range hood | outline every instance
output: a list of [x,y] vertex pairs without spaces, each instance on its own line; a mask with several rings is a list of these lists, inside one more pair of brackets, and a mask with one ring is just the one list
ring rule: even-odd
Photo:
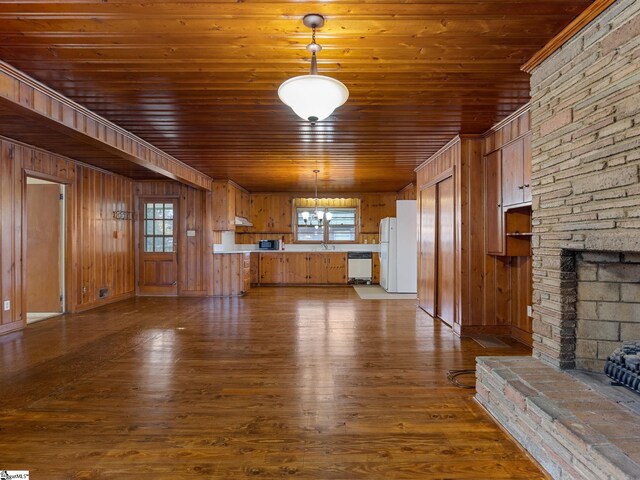
[[243,217],[235,216],[235,225],[238,226],[246,226],[250,227],[254,225],[247,219]]

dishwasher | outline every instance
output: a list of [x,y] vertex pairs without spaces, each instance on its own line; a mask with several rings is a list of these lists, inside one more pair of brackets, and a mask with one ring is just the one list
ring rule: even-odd
[[347,252],[348,266],[348,284],[371,284],[372,278],[372,252]]

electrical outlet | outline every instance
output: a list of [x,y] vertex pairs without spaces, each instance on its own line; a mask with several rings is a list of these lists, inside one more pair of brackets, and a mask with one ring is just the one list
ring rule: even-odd
[[532,307],[531,305],[527,305],[527,315],[528,317],[532,317]]
[[11,307],[10,302],[11,304],[10,300],[5,300],[3,303],[3,310],[5,311],[9,311]]

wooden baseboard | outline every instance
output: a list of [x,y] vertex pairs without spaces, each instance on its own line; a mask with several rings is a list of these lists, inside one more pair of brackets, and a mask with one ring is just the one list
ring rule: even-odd
[[5,334],[23,329],[25,325],[23,321],[22,320],[18,320],[7,324],[1,325],[0,326],[0,334]]
[[180,297],[199,297],[216,296],[214,295],[210,295],[208,291],[187,291],[179,292],[177,296]]
[[135,292],[131,291],[120,295],[114,296],[109,297],[95,301],[89,304],[84,304],[79,306],[75,306],[70,309],[68,313],[78,313],[93,309],[101,306],[127,299],[135,297]]
[[511,326],[507,325],[467,325],[469,326],[462,325],[459,329],[459,333],[456,331],[461,337],[478,336],[490,335],[495,336],[511,336]]

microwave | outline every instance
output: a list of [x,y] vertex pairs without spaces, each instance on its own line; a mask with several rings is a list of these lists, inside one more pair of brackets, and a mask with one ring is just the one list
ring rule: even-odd
[[258,246],[259,250],[279,250],[280,248],[280,241],[278,240],[261,240],[258,242]]

